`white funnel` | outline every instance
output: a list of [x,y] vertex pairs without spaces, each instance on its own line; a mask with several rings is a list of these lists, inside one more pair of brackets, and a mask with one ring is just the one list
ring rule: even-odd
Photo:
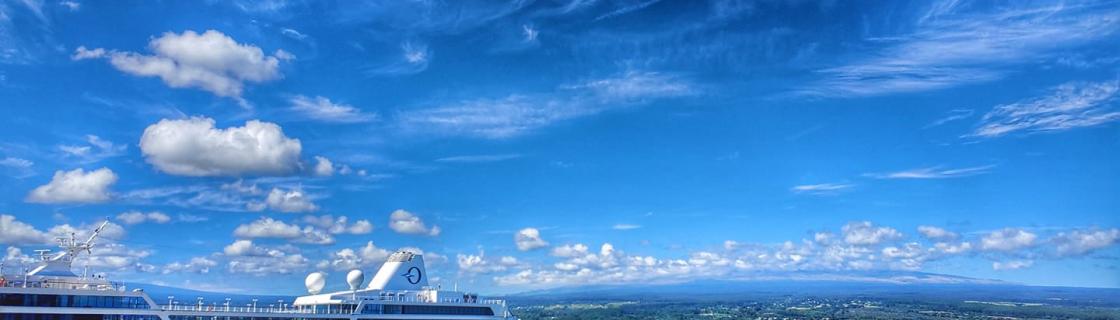
[[375,275],[368,286],[367,289],[386,290],[418,290],[429,285],[424,263],[421,255],[403,251],[392,254]]

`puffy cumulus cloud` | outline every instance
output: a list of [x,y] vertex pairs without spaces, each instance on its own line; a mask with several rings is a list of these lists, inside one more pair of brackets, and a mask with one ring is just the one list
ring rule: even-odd
[[0,243],[10,245],[43,244],[48,243],[52,240],[45,233],[26,223],[17,220],[15,216],[6,214],[0,215]]
[[952,243],[946,242],[938,242],[933,244],[933,250],[938,253],[952,255],[965,253],[971,250],[973,245],[969,242]]
[[313,168],[312,172],[315,176],[326,177],[333,175],[335,170],[332,162],[327,158],[320,156],[315,157],[316,162]]
[[859,222],[852,222],[842,227],[843,241],[849,244],[856,245],[876,245],[886,241],[890,241],[898,239],[902,237],[902,233],[892,228],[886,227],[877,227],[868,221],[863,221]]
[[269,193],[264,203],[269,209],[281,212],[291,213],[298,212],[309,212],[318,210],[318,206],[313,203],[312,200],[299,189],[286,190],[282,190],[278,188],[273,188]]
[[511,257],[504,257],[496,260],[487,258],[483,252],[481,252],[476,255],[470,255],[458,254],[456,260],[460,272],[472,274],[484,274],[505,271],[511,261],[514,265],[517,263],[515,259],[511,260],[502,258],[513,258]]
[[349,224],[349,217],[343,216],[335,217],[331,215],[324,215],[320,216],[305,216],[303,219],[304,223],[323,229],[332,234],[367,234],[373,231],[374,227],[370,221],[364,219],[356,221],[352,224]]
[[261,48],[252,45],[239,43],[223,33],[214,30],[210,30],[200,33],[188,30],[180,34],[169,32],[151,40],[147,46],[153,55],[145,55],[140,53],[78,47],[71,59],[78,60],[106,58],[119,71],[142,77],[158,77],[167,85],[174,88],[198,88],[223,97],[240,98],[246,82],[259,83],[281,78],[279,67],[281,61],[292,59],[292,55],[282,50],[278,50],[271,55],[265,55]]
[[118,176],[108,168],[102,168],[87,172],[79,168],[71,171],[56,171],[52,179],[48,184],[40,186],[32,190],[26,197],[26,201],[36,203],[97,203],[106,201],[110,199],[109,187],[118,181]]
[[262,256],[267,255],[267,250],[257,246],[250,240],[236,240],[232,243],[224,247],[223,253],[228,256]]
[[928,239],[935,240],[952,240],[958,238],[959,235],[955,233],[939,227],[923,225],[917,228],[918,232],[922,235]]
[[288,175],[296,172],[300,167],[299,159],[302,147],[300,141],[286,136],[278,124],[253,120],[247,121],[244,126],[221,129],[216,128],[214,119],[200,117],[177,120],[163,119],[145,129],[140,141],[140,147],[146,161],[162,171],[173,175],[198,176]]
[[218,266],[218,262],[206,257],[192,257],[189,261],[183,262],[173,262],[166,265],[162,268],[161,273],[166,274],[184,272],[202,274],[206,274],[210,272],[211,268]]
[[4,255],[0,261],[9,265],[30,265],[35,264],[38,260],[27,255],[23,253],[21,249],[17,247],[9,246],[6,250]]
[[396,232],[404,234],[414,234],[434,236],[438,236],[441,232],[440,226],[433,226],[430,228],[416,215],[408,211],[402,209],[398,209],[391,213],[390,216],[389,227]]
[[150,272],[154,271],[155,267],[149,264],[144,263],[143,259],[150,256],[151,252],[147,250],[141,250],[131,249],[122,244],[109,242],[101,242],[94,247],[89,255],[80,255],[74,260],[74,265],[87,265],[92,268],[105,270],[122,271]]
[[[238,255],[231,255],[227,253],[228,261],[227,268],[230,273],[240,273],[260,276],[272,274],[286,274],[299,273],[307,270],[310,265],[309,260],[300,253],[298,248],[288,245],[276,247],[264,247],[255,245],[251,243],[244,245],[241,239],[228,246],[226,252],[232,246],[236,245],[238,249],[234,249],[234,253],[243,253]],[[246,248],[244,252],[236,251],[241,248]]]
[[[53,237],[69,237],[72,233],[76,239],[88,239],[96,228],[101,225],[102,221],[95,223],[84,223],[76,227],[69,224],[56,225],[49,229],[48,233]],[[110,221],[102,230],[99,234],[99,239],[117,240],[125,238],[126,231],[123,227]]]
[[1083,255],[1116,244],[1120,239],[1120,229],[1113,228],[1106,230],[1075,230],[1067,232],[1062,232],[1052,238],[1050,241],[1055,244],[1055,248],[1058,255],[1063,256],[1070,256]]
[[301,227],[295,224],[289,224],[282,221],[266,217],[263,217],[248,224],[239,225],[234,231],[234,236],[240,238],[272,238],[287,239],[297,243],[316,244],[326,245],[334,243],[334,238],[326,231],[310,226]]
[[514,241],[519,251],[527,251],[548,246],[548,242],[542,239],[538,229],[529,227],[519,230],[514,236]]
[[[385,262],[392,251],[381,248],[368,241],[365,246],[356,249],[344,248],[335,252],[331,253],[328,259],[320,261],[316,266],[321,269],[326,269],[328,268],[341,271],[345,270],[366,268],[378,266]],[[423,255],[427,265],[443,263],[447,261],[447,257],[433,252],[425,252],[419,248],[411,247],[403,247],[396,251],[405,251]]]
[[992,269],[998,271],[1013,270],[1024,269],[1033,266],[1034,262],[1030,260],[1013,260],[1011,261],[1001,262],[997,261],[992,263]]
[[577,243],[578,244],[568,244],[560,246],[554,247],[551,253],[553,256],[558,257],[566,258],[579,256],[587,254],[589,248],[586,245]]
[[163,224],[171,221],[171,217],[161,212],[156,211],[145,213],[137,211],[129,211],[117,215],[116,219],[122,223],[130,225],[148,222]]
[[1005,228],[1000,230],[994,231],[981,238],[980,243],[980,248],[989,251],[1013,251],[1034,246],[1037,238],[1036,234],[1017,228]]
[[237,227],[234,232],[234,236],[242,238],[293,238],[301,236],[301,230],[299,226],[270,218],[263,217],[249,224],[244,224]]
[[741,245],[738,241],[730,240],[725,240],[723,244],[723,248],[726,250],[734,250],[740,247]]
[[370,114],[364,113],[359,109],[351,105],[333,102],[327,98],[319,96],[313,98],[301,95],[290,98],[291,110],[301,114],[311,119],[325,122],[344,123],[355,123],[372,121],[378,117],[374,114]]

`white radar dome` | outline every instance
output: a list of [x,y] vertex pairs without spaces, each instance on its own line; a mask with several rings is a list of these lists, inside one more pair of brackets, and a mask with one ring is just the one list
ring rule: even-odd
[[313,272],[308,275],[305,280],[305,284],[307,288],[309,293],[313,294],[317,294],[324,288],[325,284],[325,274],[318,272]]
[[347,282],[351,290],[357,290],[361,285],[364,281],[364,276],[363,271],[356,269],[350,271],[347,275]]

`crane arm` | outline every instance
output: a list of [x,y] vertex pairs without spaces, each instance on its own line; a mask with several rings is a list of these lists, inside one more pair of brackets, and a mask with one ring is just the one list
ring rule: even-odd
[[83,244],[87,248],[92,247],[93,243],[93,242],[97,236],[101,233],[110,221],[107,218],[101,225],[96,228],[90,236],[88,240]]

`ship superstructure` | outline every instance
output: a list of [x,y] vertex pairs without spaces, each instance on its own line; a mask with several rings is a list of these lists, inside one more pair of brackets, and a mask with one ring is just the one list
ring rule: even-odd
[[72,270],[72,262],[81,252],[91,253],[98,235],[108,222],[99,226],[86,241],[80,242],[73,236],[59,240],[60,252],[40,250],[38,267],[14,275],[5,273],[4,267],[0,265],[0,320],[238,320],[391,319],[513,319],[504,300],[483,298],[476,294],[430,286],[422,255],[404,251],[393,253],[364,288],[364,272],[352,269],[345,277],[350,290],[325,293],[321,292],[325,284],[325,274],[317,272],[308,275],[305,281],[309,294],[295,298],[293,302],[259,303],[254,298],[252,304],[232,305],[229,298],[222,303],[197,301],[176,301],[174,297],[152,297],[141,288],[127,288],[122,283],[110,281],[101,277],[74,274]]

